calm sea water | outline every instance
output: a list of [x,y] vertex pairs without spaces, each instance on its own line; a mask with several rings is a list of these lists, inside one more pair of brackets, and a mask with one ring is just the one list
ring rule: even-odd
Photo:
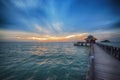
[[88,67],[88,61],[89,47],[77,47],[73,46],[73,43],[44,43],[26,42],[14,42],[16,43],[10,42],[3,42],[5,43],[0,43],[0,80],[85,80],[86,75]]

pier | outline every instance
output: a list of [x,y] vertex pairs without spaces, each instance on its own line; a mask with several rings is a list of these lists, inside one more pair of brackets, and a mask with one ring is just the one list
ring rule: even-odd
[[117,59],[120,60],[120,48],[119,47],[115,47],[102,44],[98,43],[97,44],[98,46],[102,48],[105,52],[113,56]]
[[86,78],[86,80],[120,80],[120,47],[111,46],[100,43],[96,43],[97,38],[96,38],[91,35],[89,35],[85,40],[87,41],[85,42],[78,42],[73,45],[76,46],[85,46],[89,44],[90,48],[89,60],[88,71]]
[[90,43],[82,42],[78,42],[73,44],[75,45],[73,46],[90,46]]
[[120,80],[120,48],[111,46],[104,45],[99,43],[95,44],[92,44],[90,48],[91,48],[90,51],[90,57],[89,64],[88,68],[89,66],[88,73],[86,79],[87,80]]

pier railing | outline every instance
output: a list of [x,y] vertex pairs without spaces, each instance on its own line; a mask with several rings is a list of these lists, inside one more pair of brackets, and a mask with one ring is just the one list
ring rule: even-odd
[[109,54],[113,56],[117,59],[120,60],[120,47],[116,47],[110,46],[103,44],[99,43],[95,43],[99,46],[105,51]]
[[92,43],[90,47],[90,52],[89,57],[90,55],[89,59],[88,72],[86,78],[86,80],[95,80],[94,77],[95,79],[94,75],[95,77],[94,68],[94,47]]
[[73,46],[90,46],[90,43],[84,42],[78,42],[73,44],[75,45]]

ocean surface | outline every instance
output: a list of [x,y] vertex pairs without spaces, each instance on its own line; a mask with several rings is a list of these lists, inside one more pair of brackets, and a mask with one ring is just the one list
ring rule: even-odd
[[89,47],[79,47],[73,46],[73,43],[49,43],[31,42],[0,42],[0,80],[85,80],[88,68],[88,63]]

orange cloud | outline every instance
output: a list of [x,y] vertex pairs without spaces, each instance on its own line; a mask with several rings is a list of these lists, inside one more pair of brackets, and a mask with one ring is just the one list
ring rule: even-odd
[[74,41],[78,40],[76,41],[80,40],[84,40],[87,35],[87,33],[82,33],[78,35],[79,34],[77,34],[65,36],[56,36],[58,37],[54,36],[52,36],[48,35],[50,36],[46,35],[48,36],[36,37],[18,37],[19,39],[26,40],[31,40],[45,42],[63,42]]
[[33,41],[48,42],[64,42],[75,41],[84,40],[84,38],[89,34],[85,33],[81,33],[77,34],[79,33],[75,34],[68,35],[58,36],[44,35],[42,35],[34,33],[23,32],[19,31],[13,31],[1,30],[0,32],[3,37],[2,38],[6,40],[10,40],[23,41]]

